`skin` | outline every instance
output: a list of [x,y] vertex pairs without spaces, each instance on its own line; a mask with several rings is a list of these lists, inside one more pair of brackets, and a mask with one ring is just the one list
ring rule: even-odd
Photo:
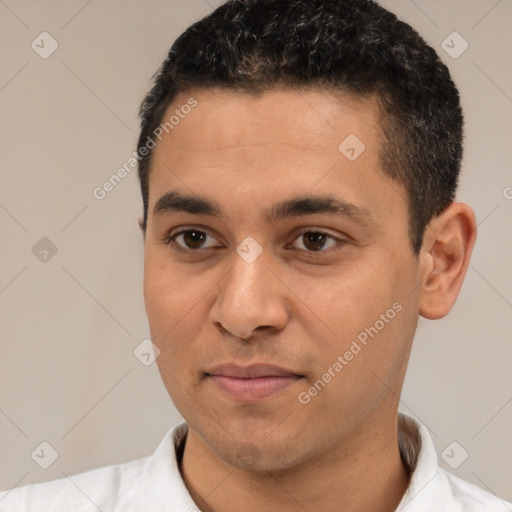
[[[419,314],[432,320],[447,315],[456,299],[467,269],[476,234],[475,216],[468,205],[456,201],[428,225],[420,255],[413,254],[408,232],[408,206],[404,187],[382,175],[378,155],[380,147],[379,109],[376,99],[339,96],[313,89],[298,91],[286,89],[268,91],[258,96],[218,89],[209,89],[180,94],[169,107],[169,116],[193,95],[199,104],[155,147],[149,184],[149,210],[145,241],[144,297],[153,342],[161,350],[156,362],[170,396],[190,427],[180,469],[187,487],[201,511],[290,511],[295,510],[394,511],[408,485],[409,475],[400,459],[397,441],[397,407]],[[205,374],[215,365],[230,362],[245,366],[255,363],[273,363],[302,376],[281,391],[261,400],[240,402],[223,392]],[[271,222],[264,215],[273,203],[304,196],[336,197],[366,210],[370,217],[362,219],[323,213],[298,215]],[[347,351],[360,332],[371,326],[397,302],[403,307],[306,405],[297,400]],[[170,211],[157,215],[152,212],[159,198],[170,191],[203,197],[220,204],[225,217]],[[356,160],[350,162],[337,147],[350,134],[356,134],[367,148]],[[248,235],[262,247],[262,253],[249,264],[235,251]],[[190,249],[190,236],[171,237],[185,227],[209,234]],[[324,244],[307,245],[301,229],[328,234]]]

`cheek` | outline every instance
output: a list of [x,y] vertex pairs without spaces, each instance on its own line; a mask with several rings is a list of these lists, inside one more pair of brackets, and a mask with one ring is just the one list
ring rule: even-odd
[[[344,324],[340,319],[338,326],[337,336],[331,337],[322,350],[318,349],[319,358],[315,374],[304,387],[300,396],[301,403],[308,403],[307,407],[321,415],[322,411],[329,410],[329,415],[325,418],[326,426],[335,429],[343,423],[347,428],[372,411],[387,397],[391,399],[399,396],[409,349],[414,331],[412,317],[402,304],[395,303],[389,308],[385,308],[376,315],[372,311],[367,322],[347,327],[347,335],[343,332]],[[354,335],[348,334],[350,327]]]
[[[389,281],[382,277],[382,270],[369,262],[362,261],[356,265],[340,267],[330,275],[314,278],[297,275],[292,281],[292,286],[301,302],[314,314],[314,320],[311,325],[318,333],[319,329],[323,329],[325,337],[333,339],[333,348],[357,334],[371,323],[378,319],[379,314],[383,312],[393,304],[394,300]],[[302,326],[309,330],[308,325]],[[324,345],[322,352],[326,351]]]
[[[315,376],[333,383],[328,386],[336,394],[367,392],[376,383],[376,377],[371,372],[384,375],[386,381],[392,380],[401,366],[402,359],[414,331],[411,327],[411,315],[407,313],[406,302],[410,306],[410,300],[402,290],[408,287],[400,284],[400,278],[386,270],[386,263],[369,257],[356,266],[347,267],[331,278],[312,281],[304,279],[296,284],[305,305],[304,310],[314,311],[314,322],[312,315],[299,313],[302,323],[302,328],[310,342],[314,344],[316,353]],[[322,393],[326,399],[331,393]],[[337,360],[340,355],[343,361]],[[332,378],[333,372],[337,378]]]
[[198,322],[197,317],[201,303],[197,303],[202,295],[197,293],[196,287],[177,272],[166,265],[157,264],[154,260],[148,259],[148,263],[145,268],[144,281],[144,295],[147,315],[149,323],[152,341],[159,349],[160,353],[156,361],[162,380],[172,401],[181,413],[186,412],[190,406],[190,393],[194,392],[193,387],[197,381],[196,351],[194,340],[198,338],[197,334]]
[[160,254],[146,254],[143,286],[145,305],[151,333],[151,339],[160,350],[160,354],[157,363],[177,377],[193,370],[193,358],[197,356],[196,344],[202,339],[198,334],[203,325],[208,306],[208,297],[205,292],[211,287],[207,285],[199,286],[198,278],[181,271],[177,266],[170,265]]
[[165,326],[168,331],[197,301],[198,291],[192,280],[188,280],[179,269],[169,264],[165,255],[157,250],[146,250],[145,258],[143,290],[147,316],[151,327],[161,331]]

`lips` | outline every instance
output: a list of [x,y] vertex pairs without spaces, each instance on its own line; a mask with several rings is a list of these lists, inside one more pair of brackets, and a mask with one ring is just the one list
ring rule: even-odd
[[272,364],[255,364],[248,366],[241,366],[234,364],[222,364],[210,370],[207,374],[244,379],[249,379],[265,377],[297,376],[294,372]]
[[211,381],[216,387],[220,391],[239,401],[254,401],[264,399],[287,389],[303,377],[279,366],[268,364],[256,364],[249,366],[241,366],[234,364],[224,364],[215,367],[205,374],[207,379]]

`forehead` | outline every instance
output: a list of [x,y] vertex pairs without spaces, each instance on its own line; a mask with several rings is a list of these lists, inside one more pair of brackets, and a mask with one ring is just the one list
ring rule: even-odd
[[[178,94],[162,118],[162,135],[153,153],[149,185],[149,203],[151,208],[162,194],[177,187],[187,192],[219,199],[224,203],[234,201],[263,204],[271,196],[286,199],[286,195],[303,195],[309,190],[323,193],[337,189],[345,200],[365,207],[382,192],[382,178],[380,174],[380,132],[378,103],[375,97],[359,97],[331,93],[314,89],[278,89],[256,94],[219,89],[207,89]],[[195,103],[194,108],[185,107]]]
[[241,147],[250,142],[264,144],[288,144],[307,149],[320,149],[322,138],[325,146],[331,146],[342,136],[355,131],[370,144],[369,133],[377,125],[379,114],[378,102],[374,95],[362,97],[346,94],[329,92],[313,88],[294,89],[290,88],[268,90],[257,94],[216,88],[179,93],[168,108],[163,120],[164,123],[174,115],[190,110],[185,107],[192,97],[198,104],[187,114],[180,116],[179,125],[173,126],[169,133],[163,133],[165,139],[168,134],[182,149],[196,149],[209,150],[226,148],[237,145]]

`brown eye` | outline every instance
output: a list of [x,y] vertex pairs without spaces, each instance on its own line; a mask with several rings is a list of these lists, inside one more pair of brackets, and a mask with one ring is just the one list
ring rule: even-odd
[[328,237],[324,234],[319,232],[309,232],[302,235],[303,239],[304,246],[310,250],[315,251],[321,250],[324,246],[326,242]]
[[310,229],[301,231],[295,240],[294,244],[296,248],[300,249],[305,252],[327,252],[328,249],[335,248],[344,244],[344,240],[336,238],[336,237],[325,232]]
[[216,239],[207,233],[196,229],[189,229],[185,230],[182,230],[169,238],[167,243],[173,243],[184,249],[195,250],[212,248],[221,246],[216,240]]
[[187,231],[183,233],[183,240],[187,247],[195,249],[200,248],[206,239],[206,233],[198,231]]

